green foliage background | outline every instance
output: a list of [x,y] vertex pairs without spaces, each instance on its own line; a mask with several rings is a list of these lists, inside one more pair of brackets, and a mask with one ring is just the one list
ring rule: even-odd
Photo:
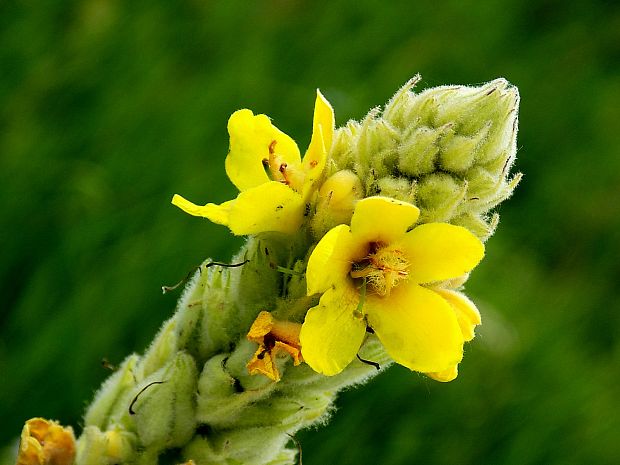
[[161,295],[160,285],[174,283],[207,256],[226,261],[242,242],[222,228],[189,216],[168,204],[175,191],[195,201],[223,201],[235,195],[222,167],[227,148],[226,118],[242,106],[268,114],[304,148],[309,141],[314,89],[319,86],[335,107],[338,126],[385,102],[408,78],[419,71],[424,79],[421,88],[449,83],[478,84],[502,75],[519,87],[522,98],[517,169],[526,175],[514,198],[501,207],[502,223],[487,245],[487,257],[474,273],[467,290],[483,311],[484,325],[468,350],[457,381],[441,385],[397,366],[368,385],[340,396],[338,412],[327,427],[301,435],[304,464],[620,464],[620,418],[617,414],[620,379],[620,292],[620,175],[620,10],[618,2],[560,0],[485,2],[450,0],[443,2],[306,1],[200,1],[40,0],[39,2],[0,2],[0,265],[2,310],[0,314],[0,438],[10,443],[28,417],[42,416],[79,426],[84,407],[108,372],[99,365],[103,356],[115,364],[131,351],[142,351],[175,304],[176,295]]

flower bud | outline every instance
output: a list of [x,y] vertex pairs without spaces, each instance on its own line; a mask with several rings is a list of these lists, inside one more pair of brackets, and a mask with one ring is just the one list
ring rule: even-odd
[[[420,127],[413,130],[398,148],[399,159],[398,160],[398,168],[404,173],[413,176],[419,176],[431,173],[435,170],[436,161],[440,152],[439,145],[440,140],[446,133],[452,129],[452,125],[448,124],[438,128]],[[410,156],[413,152],[416,156]]]
[[417,189],[417,185],[406,178],[402,177],[397,178],[391,176],[387,176],[377,180],[376,185],[376,189],[380,195],[394,198],[412,203],[415,203],[415,194]]
[[332,175],[324,182],[319,190],[318,200],[315,214],[312,219],[311,227],[315,237],[320,238],[330,229],[336,225],[349,223],[354,209],[355,202],[363,197],[363,188],[360,179],[351,170],[341,170]]
[[94,425],[85,427],[78,443],[76,463],[80,465],[110,465],[129,462],[133,460],[135,455],[135,448],[137,444],[137,439],[135,434],[124,430],[119,426],[104,432]]
[[[339,169],[350,169],[360,177],[366,196],[388,195],[400,200],[413,202],[421,209],[420,222],[442,221],[455,223],[466,218],[465,223],[481,223],[472,231],[481,238],[489,237],[493,229],[487,217],[488,211],[510,196],[520,178],[520,174],[508,180],[509,170],[515,158],[519,95],[517,89],[501,78],[479,87],[455,86],[441,86],[416,94],[411,90],[420,78],[415,77],[399,90],[382,111],[373,108],[361,123],[351,122],[337,131],[331,154],[333,164]],[[395,186],[392,179],[405,180],[411,187]],[[411,199],[411,192],[415,192],[415,198]]]
[[467,190],[467,185],[459,179],[443,173],[432,173],[422,179],[418,185],[417,193],[417,204],[421,210],[420,221],[424,223],[435,222],[447,222],[454,217],[458,207],[463,200]]
[[135,387],[136,383],[134,372],[140,357],[134,354],[126,358],[126,359],[121,365],[105,382],[97,393],[94,400],[88,408],[86,412],[84,420],[86,426],[96,426],[100,428],[105,428],[110,421],[110,416],[116,414],[118,410],[118,405],[121,405],[122,414],[126,413],[125,401],[130,400],[131,393],[130,390]]

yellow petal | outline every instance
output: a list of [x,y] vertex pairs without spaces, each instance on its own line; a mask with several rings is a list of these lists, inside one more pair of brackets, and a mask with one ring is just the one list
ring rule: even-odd
[[262,344],[266,335],[270,333],[273,327],[275,320],[270,312],[265,311],[261,311],[256,318],[246,336],[248,340],[261,344]]
[[475,335],[475,327],[481,324],[481,317],[477,308],[473,302],[463,294],[456,291],[444,289],[433,289],[451,305],[455,313],[465,341],[469,341],[473,339]]
[[303,160],[303,169],[306,174],[303,191],[306,198],[311,192],[315,186],[316,182],[322,173],[326,162],[326,158],[332,143],[335,125],[334,113],[332,107],[318,89],[315,103],[312,138]]
[[260,344],[252,359],[248,362],[246,366],[250,375],[262,374],[276,382],[281,378],[277,364],[278,353],[286,353],[290,355],[293,360],[293,365],[298,366],[303,360],[299,348],[280,341],[276,341],[272,349],[268,349],[262,344]]
[[435,292],[417,285],[400,285],[393,289],[389,297],[381,297],[374,295],[367,296],[365,308],[369,324],[373,329],[389,354],[396,362],[413,370],[423,372],[441,372],[458,363],[462,357],[463,338],[454,313],[449,304]]
[[274,231],[286,233],[292,233],[297,231],[302,223],[305,205],[300,195],[285,185],[274,180],[241,192],[230,208],[228,223],[230,230],[236,235],[247,235],[270,231]]
[[350,282],[349,274],[353,262],[362,259],[367,253],[367,245],[355,240],[348,225],[340,225],[331,229],[319,242],[313,251],[309,259],[306,272],[307,290],[308,295],[324,292],[333,286],[341,287],[346,285]]
[[376,196],[363,199],[357,202],[351,221],[351,231],[356,239],[365,242],[378,242],[391,243],[399,239],[404,236],[408,228],[415,223],[419,215],[419,209],[412,204],[385,197]]
[[[323,145],[326,151],[329,152],[332,143],[335,125],[334,111],[331,105],[317,88],[317,94],[315,104],[313,122],[313,132],[310,144],[309,149],[315,144]],[[322,135],[322,144],[318,141],[315,142],[315,137],[320,127]]]
[[363,318],[355,315],[359,300],[359,295],[352,286],[341,289],[330,289],[323,294],[318,306],[312,308],[307,312],[300,335],[303,359],[314,370],[328,376],[334,375],[342,371],[355,357],[364,339],[366,328]]
[[[299,336],[301,324],[285,320],[279,320],[274,318],[270,312],[265,311],[261,311],[256,318],[246,336],[248,340],[264,345],[265,338],[268,334],[274,340],[278,343],[285,345],[293,349],[299,349],[300,345],[299,340]],[[287,351],[296,359],[298,358],[287,347],[280,347]]]
[[275,181],[270,181],[242,192],[235,199],[219,205],[210,203],[203,206],[198,206],[178,195],[173,196],[172,203],[191,215],[204,217],[216,223],[227,226],[236,235],[247,235],[270,231],[289,233],[296,232],[302,223],[305,204],[300,195],[285,185]]
[[231,208],[234,203],[234,200],[228,201],[220,205],[209,203],[203,206],[196,205],[177,194],[175,194],[171,203],[180,208],[187,213],[194,216],[204,217],[217,224],[228,225],[230,212]]
[[303,361],[303,357],[302,357],[300,348],[296,346],[288,344],[288,343],[280,341],[276,341],[273,349],[272,350],[272,354],[276,355],[281,352],[289,354],[293,360],[294,365],[297,366]]
[[444,382],[449,382],[455,379],[458,375],[458,365],[454,365],[454,366],[440,372],[428,373],[424,373],[429,377],[437,381]]
[[276,152],[282,161],[291,164],[299,164],[301,160],[299,149],[293,140],[274,126],[266,115],[255,115],[247,109],[237,111],[231,115],[228,124],[228,130],[230,137],[230,149],[225,164],[227,175],[236,187],[241,191],[257,186],[270,180],[265,170],[263,163],[263,159],[269,159],[270,148]]
[[271,334],[275,339],[277,343],[281,342],[282,344],[287,346],[288,348],[281,347],[287,350],[296,360],[297,356],[289,350],[289,348],[295,349],[299,349],[300,347],[299,336],[302,324],[285,320],[275,320],[271,330]]
[[484,245],[473,234],[463,227],[442,223],[429,223],[417,227],[407,233],[400,243],[411,264],[408,277],[415,283],[428,283],[458,277],[472,270],[480,261],[484,255]]
[[275,354],[268,350],[262,345],[260,345],[253,357],[247,364],[247,368],[250,375],[262,374],[262,375],[266,376],[276,382],[280,380],[280,376],[278,368],[277,369]]

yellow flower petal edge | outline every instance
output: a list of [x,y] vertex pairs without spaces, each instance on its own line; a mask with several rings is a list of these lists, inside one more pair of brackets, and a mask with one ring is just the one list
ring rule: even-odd
[[220,205],[209,203],[203,206],[196,205],[177,194],[175,194],[171,203],[181,209],[185,212],[193,216],[204,217],[217,224],[228,225],[229,223],[230,210],[234,202],[235,201],[229,201]]
[[234,234],[239,235],[255,234],[266,231],[274,231],[286,233],[293,233],[297,231],[302,223],[305,204],[300,196],[285,185],[275,181],[272,181],[240,193],[236,199],[232,201],[230,210],[228,226]]
[[[317,159],[315,155],[329,150],[332,144],[335,128],[335,120],[334,111],[331,105],[317,88],[314,111],[313,122],[313,131],[311,141],[307,152],[304,158],[304,163],[311,164]],[[319,135],[321,136],[319,141]]]
[[422,372],[439,372],[457,364],[462,358],[463,338],[454,314],[449,304],[435,292],[417,285],[400,286],[393,291],[388,301],[376,296],[368,296],[366,306],[366,312],[369,324],[373,329],[391,357],[398,363],[412,370]]
[[351,266],[352,257],[360,259],[366,255],[367,249],[354,240],[349,227],[345,225],[340,225],[333,228],[322,238],[313,251],[308,261],[306,272],[307,291],[308,295],[324,292],[332,286],[340,287],[348,282],[348,276]]
[[311,141],[304,157],[302,164],[302,168],[305,175],[303,190],[302,195],[306,201],[316,187],[317,182],[323,173],[326,162],[328,152],[331,147],[335,130],[335,120],[333,108],[317,88],[313,121],[313,129]]
[[307,313],[300,334],[300,338],[304,360],[312,369],[319,373],[330,376],[340,373],[355,357],[361,345],[366,333],[366,324],[361,316],[356,314],[359,298],[354,289],[345,289],[336,290],[330,289],[322,295],[319,305],[310,309]]
[[362,199],[357,202],[351,221],[351,230],[356,239],[367,242],[372,241],[377,241],[389,243],[403,236],[409,227],[410,227],[417,221],[420,212],[418,208],[409,203],[386,197],[375,196]]
[[458,365],[455,365],[447,369],[440,372],[425,373],[426,375],[435,380],[441,382],[449,382],[455,379],[458,375]]
[[417,283],[428,283],[458,277],[466,273],[475,267],[484,256],[484,246],[481,241],[465,228],[444,223],[430,223],[421,225],[406,234],[400,244],[403,249],[413,264],[410,274],[410,278]]
[[173,196],[172,203],[191,215],[207,218],[213,222],[227,226],[236,235],[256,234],[265,231],[274,231],[286,233],[293,233],[300,227],[303,217],[304,204],[300,196],[283,184],[271,181],[240,193],[237,198],[219,205],[210,203],[203,206],[198,206],[178,195]]
[[468,297],[461,293],[453,290],[443,289],[433,289],[449,303],[454,311],[464,339],[466,341],[471,341],[475,336],[475,327],[481,324],[481,316],[476,306]]

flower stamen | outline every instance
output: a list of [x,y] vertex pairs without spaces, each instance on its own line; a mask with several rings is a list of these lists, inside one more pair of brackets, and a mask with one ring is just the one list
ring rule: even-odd
[[408,279],[408,273],[409,263],[402,251],[377,242],[372,242],[367,256],[359,262],[354,263],[350,275],[354,279],[362,278],[367,281],[370,286],[375,293],[383,297],[389,296],[392,290],[399,282]]
[[298,168],[289,165],[276,151],[277,140],[272,140],[268,147],[269,157],[262,160],[262,163],[266,173],[271,180],[280,182],[285,185],[291,187],[294,191],[299,191],[299,187],[303,184],[304,173]]

